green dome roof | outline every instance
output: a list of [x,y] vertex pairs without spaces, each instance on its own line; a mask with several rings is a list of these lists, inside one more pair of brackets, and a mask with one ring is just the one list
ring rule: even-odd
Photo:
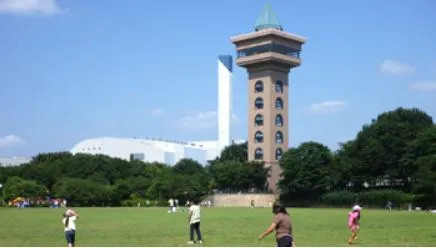
[[257,20],[255,27],[255,31],[257,31],[267,29],[276,29],[282,31],[283,29],[276,16],[272,9],[270,4],[267,4],[264,9],[262,14],[261,14]]

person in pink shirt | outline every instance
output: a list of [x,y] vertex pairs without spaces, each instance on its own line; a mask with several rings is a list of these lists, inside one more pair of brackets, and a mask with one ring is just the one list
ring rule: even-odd
[[352,233],[352,234],[348,241],[350,245],[351,245],[354,240],[357,239],[357,235],[360,228],[360,222],[359,224],[360,218],[361,208],[359,205],[355,205],[352,209],[352,210],[348,215],[348,226],[350,229]]

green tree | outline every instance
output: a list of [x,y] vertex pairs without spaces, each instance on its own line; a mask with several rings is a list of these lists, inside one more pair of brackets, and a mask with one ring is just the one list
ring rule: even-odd
[[3,196],[6,201],[8,201],[17,197],[42,197],[48,195],[45,187],[32,180],[26,180],[19,177],[10,177],[6,182],[3,188]]
[[192,159],[182,159],[176,163],[173,168],[174,173],[179,174],[187,175],[200,174],[204,174],[204,167],[198,162]]
[[120,179],[112,186],[111,196],[111,200],[110,201],[111,205],[119,206],[123,200],[125,200],[129,199],[131,195],[133,190],[132,190],[131,186],[126,180]]
[[8,178],[13,177],[19,177],[21,173],[21,167],[19,166],[0,166],[0,184],[5,184]]
[[407,145],[416,138],[421,131],[429,127],[433,124],[432,118],[424,112],[418,109],[410,109],[398,108],[398,109],[380,114],[370,125],[365,125],[357,135],[352,147],[349,147],[350,151],[349,154],[357,159],[353,166],[353,173],[360,176],[369,182],[373,184],[382,179],[388,179],[393,182],[399,179],[401,180],[407,189],[410,181],[408,181],[409,175],[407,171],[400,169],[400,165],[402,157],[406,150]]
[[62,177],[62,170],[66,160],[58,159],[60,160],[50,159],[52,160],[46,159],[44,160],[40,158],[39,160],[28,163],[21,166],[21,176],[25,179],[34,180],[43,185],[44,185],[51,191],[54,184],[59,177]]
[[351,182],[355,183],[353,185],[356,190],[361,190],[362,184],[365,180],[366,177],[362,177],[362,175],[358,173],[353,173],[353,169],[359,161],[354,154],[356,153],[354,140],[351,140],[344,143],[339,143],[339,149],[333,153],[332,171],[331,176],[332,189],[337,190],[344,190],[345,188],[349,188],[349,183]]
[[75,206],[104,206],[108,205],[111,201],[109,196],[112,196],[111,188],[109,186],[97,183],[90,180],[73,178],[65,178],[58,180],[54,187],[54,196],[67,199],[70,205]]
[[251,181],[250,187],[256,189],[263,191],[266,190],[267,186],[267,180],[270,174],[270,168],[265,166],[264,162],[258,161],[251,161],[245,163],[245,167],[249,168],[248,169],[248,175],[250,175],[250,179]]
[[296,148],[292,148],[285,152],[280,162],[280,165],[283,170],[283,179],[279,182],[279,186],[285,195],[289,195],[307,198],[314,198],[326,192],[331,184],[330,176],[332,171],[332,165],[333,157],[329,148],[319,143],[313,142],[305,142]]
[[264,168],[263,163],[257,162],[243,162],[235,160],[228,161],[216,162],[209,167],[210,174],[213,178],[213,182],[217,190],[240,191],[244,191],[252,189],[264,190],[266,182],[268,173],[268,169]]
[[424,160],[420,159],[432,155],[436,155],[436,125],[432,125],[419,133],[416,138],[408,143],[400,162],[399,167],[400,174],[404,175],[408,175],[407,181],[413,184],[416,180],[416,174],[420,168],[420,165],[425,165],[428,158]]
[[416,181],[414,185],[414,190],[416,193],[423,194],[436,198],[436,154],[424,156],[419,158],[415,162],[418,168],[416,175]]
[[248,159],[248,144],[246,141],[245,143],[239,144],[233,144],[223,149],[220,156],[217,161],[223,162],[224,161],[235,161],[246,162]]

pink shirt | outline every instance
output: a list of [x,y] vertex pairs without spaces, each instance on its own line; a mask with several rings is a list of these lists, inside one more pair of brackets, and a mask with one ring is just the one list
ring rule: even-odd
[[348,217],[348,226],[358,225],[358,214],[359,216],[358,212],[349,212]]

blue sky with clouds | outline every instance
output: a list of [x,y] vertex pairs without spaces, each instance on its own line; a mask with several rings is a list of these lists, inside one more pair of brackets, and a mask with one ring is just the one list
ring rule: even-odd
[[[123,137],[158,137],[177,140],[216,139],[217,77],[217,56],[221,54],[235,54],[229,37],[252,31],[257,18],[266,4],[265,0],[178,1],[174,0],[147,1],[143,0],[35,0],[31,1],[11,0],[0,0],[0,156],[30,156],[40,152],[69,149],[76,143],[88,137],[110,136]],[[290,110],[290,145],[295,146],[304,141],[315,140],[336,148],[338,142],[353,138],[361,126],[377,116],[379,112],[393,109],[399,106],[421,108],[436,117],[436,14],[436,0],[332,0],[328,1],[312,0],[299,1],[269,0],[286,31],[306,37],[308,41],[304,47],[302,65],[291,73]],[[242,68],[235,68],[233,82],[233,106],[234,112],[233,137],[246,139],[247,107],[247,74]]]

